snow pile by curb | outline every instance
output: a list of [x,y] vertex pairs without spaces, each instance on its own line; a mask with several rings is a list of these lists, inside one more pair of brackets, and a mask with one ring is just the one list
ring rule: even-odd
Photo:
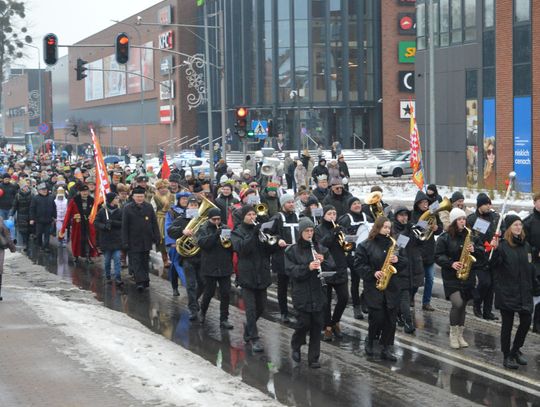
[[191,406],[207,406],[211,405],[230,406],[280,406],[281,404],[244,383],[238,378],[229,375],[200,357],[150,331],[139,323],[125,315],[108,309],[98,304],[88,304],[63,300],[53,295],[33,291],[30,295],[23,295],[23,300],[36,311],[39,317],[49,323],[54,325],[69,337],[73,338],[73,348],[66,352],[75,357],[90,370],[106,368],[121,379],[118,386],[141,400],[152,401],[159,399],[174,405]]

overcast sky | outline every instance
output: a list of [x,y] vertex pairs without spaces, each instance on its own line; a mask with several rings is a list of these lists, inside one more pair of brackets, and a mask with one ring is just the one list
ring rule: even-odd
[[[160,2],[159,0],[27,0],[25,2],[27,11],[26,24],[33,39],[33,45],[40,47],[41,59],[41,66],[44,67],[42,52],[43,35],[51,32],[57,35],[60,44],[72,44],[106,28],[114,24],[110,19],[122,20],[138,13]],[[37,50],[33,48],[27,48],[28,58],[16,62],[30,68],[38,68]],[[67,48],[59,48],[59,56],[67,54]]]

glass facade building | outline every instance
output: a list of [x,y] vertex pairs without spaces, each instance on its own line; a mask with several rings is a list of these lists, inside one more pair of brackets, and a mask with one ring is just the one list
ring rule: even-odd
[[[282,134],[287,148],[295,149],[299,146],[312,148],[321,142],[326,148],[336,139],[345,147],[353,147],[355,134],[371,147],[381,147],[381,107],[377,101],[381,98],[380,47],[380,2],[375,0],[217,0],[206,2],[209,17],[224,10],[226,97],[229,129],[234,122],[233,111],[236,106],[247,106],[250,110],[250,119],[274,119],[276,134]],[[212,109],[216,120],[213,134],[220,134],[219,121],[220,100],[218,71],[212,73]],[[216,32],[211,39],[211,61],[219,63],[219,38]],[[199,129],[205,128],[206,112],[201,108],[199,118]],[[211,26],[218,22],[218,16],[208,19]]]

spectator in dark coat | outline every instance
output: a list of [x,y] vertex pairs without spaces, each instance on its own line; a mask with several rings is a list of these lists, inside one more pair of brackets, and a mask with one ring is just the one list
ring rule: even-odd
[[94,225],[99,232],[98,237],[98,245],[103,253],[104,259],[105,278],[109,284],[111,281],[111,260],[113,261],[115,282],[116,286],[122,286],[121,271],[122,227],[122,211],[119,207],[119,199],[117,193],[111,192],[106,195],[106,205],[101,208],[96,216]]
[[0,193],[0,216],[4,219],[9,219],[9,213],[12,207],[17,193],[19,188],[17,184],[11,182],[11,176],[6,172],[2,177],[2,183],[0,183],[0,190],[2,190],[2,193]]
[[313,168],[311,175],[315,183],[316,181],[317,183],[317,178],[321,175],[326,175],[328,179],[329,177],[329,171],[327,167],[326,166],[326,160],[323,158],[321,158],[318,163],[318,165]]
[[29,223],[30,219],[30,207],[32,199],[32,194],[29,185],[25,183],[17,193],[14,200],[9,216],[11,217],[16,215],[17,232],[21,235],[24,248],[23,250],[27,251],[31,228]]
[[[540,279],[540,193],[536,193],[533,198],[534,207],[533,212],[522,222],[524,223],[525,235],[531,249],[532,262],[535,268],[535,276],[538,282]],[[540,302],[535,306],[533,322],[533,332],[540,333]],[[540,296],[540,287],[538,287],[533,294],[535,296]]]
[[45,251],[49,251],[49,243],[52,224],[56,216],[56,206],[53,198],[50,194],[45,183],[42,183],[37,186],[38,194],[33,197],[30,206],[30,225],[35,225],[36,231],[36,239],[38,246]]
[[348,204],[348,200],[352,197],[352,194],[345,190],[341,179],[337,178],[331,181],[331,189],[328,195],[323,199],[322,204],[323,206],[330,205],[335,206],[338,218],[348,212],[349,208]]
[[221,191],[219,195],[215,200],[215,203],[221,211],[221,217],[224,223],[228,223],[230,213],[233,209],[232,206],[240,201],[232,195],[233,190],[231,183],[226,183],[221,186]]

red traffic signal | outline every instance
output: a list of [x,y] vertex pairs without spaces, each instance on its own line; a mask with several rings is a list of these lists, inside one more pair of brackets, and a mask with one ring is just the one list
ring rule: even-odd
[[246,119],[248,114],[248,109],[244,107],[240,107],[236,109],[236,115],[237,119]]
[[115,47],[115,55],[117,63],[122,64],[126,64],[129,59],[129,38],[126,33],[119,33],[116,38]]
[[46,65],[56,65],[58,58],[58,37],[54,34],[51,33],[44,36],[43,42],[44,56],[44,61]]

